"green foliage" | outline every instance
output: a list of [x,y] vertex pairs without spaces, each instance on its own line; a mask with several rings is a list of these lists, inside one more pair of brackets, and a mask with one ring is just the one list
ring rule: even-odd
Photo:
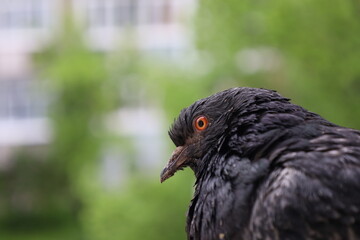
[[192,67],[189,69],[183,69],[171,63],[157,62],[156,64],[146,59],[140,71],[143,76],[143,82],[152,97],[157,99],[165,110],[171,121],[178,115],[181,109],[191,104],[195,101],[203,97],[205,97],[209,94],[211,87],[209,80],[198,73],[196,66]]
[[23,229],[27,230],[35,227],[50,226],[58,225],[61,221],[69,215],[69,202],[71,202],[71,195],[66,187],[66,183],[64,183],[64,177],[60,175],[51,162],[47,161],[45,157],[38,154],[37,155],[28,151],[22,150],[13,157],[11,166],[2,172],[0,176],[1,189],[0,202],[0,222],[2,226],[15,231]]
[[101,157],[103,147],[106,143],[106,134],[104,120],[107,114],[115,107],[116,97],[116,85],[108,75],[103,56],[90,51],[82,41],[82,33],[70,21],[65,24],[63,31],[48,49],[36,57],[40,68],[46,69],[43,73],[49,84],[52,94],[52,100],[49,111],[53,133],[53,138],[50,148],[49,157],[55,172],[63,177],[64,184],[62,187],[67,189],[73,201],[68,203],[72,209],[72,213],[75,217],[81,211],[89,192],[96,194],[92,189],[98,179],[94,177],[97,164]]
[[[102,125],[105,116],[120,99],[122,104],[128,106],[137,106],[141,104],[137,96],[141,91],[145,91],[145,97],[156,104],[160,95],[165,96],[166,101],[160,101],[169,111],[174,110],[174,106],[181,108],[185,106],[181,101],[185,97],[194,99],[201,88],[202,84],[190,82],[195,78],[171,65],[171,69],[165,71],[160,64],[155,64],[138,52],[135,47],[128,46],[117,53],[115,57],[106,59],[99,55],[89,52],[84,45],[79,42],[80,34],[74,29],[70,28],[60,36],[53,46],[39,58],[46,65],[51,81],[54,94],[54,100],[51,106],[51,117],[54,130],[54,137],[51,154],[60,172],[64,172],[70,184],[71,193],[81,202],[80,222],[87,239],[93,240],[120,239],[185,239],[185,214],[191,195],[191,177],[181,174],[177,182],[160,184],[156,172],[156,180],[141,177],[138,169],[128,169],[130,174],[134,174],[120,190],[107,192],[101,188],[97,171],[102,147],[109,145],[120,144],[119,148],[123,150],[122,155],[129,157],[126,151],[131,152],[132,147],[129,139],[124,136],[119,139],[105,139],[105,132]],[[109,69],[104,68],[110,59]],[[188,88],[181,88],[186,81]],[[178,110],[170,115],[175,116]],[[135,160],[129,158],[124,161]]]
[[55,226],[51,226],[45,225],[41,228],[37,227],[37,228],[17,230],[15,231],[7,229],[8,230],[0,230],[1,239],[12,240],[65,240],[63,239],[70,240],[79,240],[83,239],[76,223],[69,221],[71,222],[67,222],[67,225],[59,224]]
[[[220,1],[207,1],[201,0],[197,19],[198,47],[211,55],[214,63],[214,68],[209,77],[215,82],[225,78],[235,79],[242,85],[273,88],[293,97],[295,101],[337,123],[353,127],[359,127],[360,108],[356,105],[360,100],[360,59],[360,18],[357,10],[360,8],[360,3],[349,0],[335,0],[330,3],[324,0],[316,1],[288,1],[282,0],[266,1],[260,0],[230,1],[225,4]],[[262,58],[267,64],[280,59],[278,66],[270,71],[263,70],[250,73],[245,71],[243,66],[239,66],[238,56],[245,50],[258,50],[264,48],[271,49],[278,54],[278,59]]]
[[191,194],[191,184],[192,178],[189,171],[180,173],[168,182],[160,184],[158,179],[154,180],[138,177],[132,178],[120,192],[102,192],[93,197],[89,202],[93,206],[85,211],[83,217],[88,235],[86,236],[91,240],[106,240],[125,239],[129,240],[148,239],[164,240],[171,239],[176,240],[185,239],[185,214]]
[[112,79],[120,82],[121,89],[119,91],[122,105],[131,106],[158,106],[165,110],[166,115],[171,117],[170,122],[178,114],[180,110],[200,98],[207,96],[211,90],[212,86],[208,78],[204,76],[198,68],[198,64],[195,60],[193,65],[187,67],[185,62],[167,59],[150,55],[140,51],[131,42],[122,46],[117,52],[113,53],[109,66],[109,72]]
[[[149,171],[145,177],[143,172],[136,168],[134,164],[127,169],[131,175],[125,182],[120,189],[114,190],[108,192],[100,188],[93,188],[93,192],[89,192],[84,203],[84,209],[81,220],[86,234],[86,238],[90,240],[135,239],[185,239],[185,222],[186,210],[191,198],[191,185],[193,181],[192,173],[188,171],[182,172],[164,184],[160,184],[158,175],[160,170],[154,174]],[[138,106],[144,104],[148,106],[159,105],[166,109],[167,114],[173,117],[187,104],[182,101],[191,101],[196,100],[197,95],[201,90],[201,81],[193,82],[195,77],[170,63],[164,63],[147,58],[144,54],[138,52],[134,46],[128,46],[120,51],[111,60],[110,69],[110,75],[113,79],[117,79],[123,89],[120,88],[122,103],[127,106]],[[131,150],[129,139],[123,138],[118,142],[124,151]],[[149,103],[142,103],[141,98],[147,99]],[[136,99],[138,93],[144,93],[140,97]],[[133,159],[125,159],[128,161]]]
[[59,38],[39,58],[43,65],[47,70],[47,76],[51,81],[51,85],[53,93],[53,100],[50,109],[50,114],[54,131],[53,133],[52,154],[55,161],[59,164],[59,168],[65,171],[75,185],[81,176],[81,169],[86,165],[93,165],[99,158],[102,141],[105,133],[103,123],[104,117],[114,106],[116,99],[116,93],[113,89],[114,83],[110,79],[107,73],[103,56],[99,55],[88,50],[82,41],[81,36],[81,32],[68,22]]

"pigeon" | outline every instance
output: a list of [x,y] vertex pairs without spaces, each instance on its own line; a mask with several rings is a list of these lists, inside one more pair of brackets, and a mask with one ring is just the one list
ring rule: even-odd
[[169,131],[169,135],[176,147],[169,161],[160,174],[161,183],[172,176],[179,170],[189,166],[193,171],[196,179],[194,189],[194,194],[187,213],[186,228],[188,240],[316,240],[351,240],[360,239],[360,131],[339,126],[328,121],[320,116],[292,103],[274,90],[240,87],[226,90],[197,101],[181,111]]

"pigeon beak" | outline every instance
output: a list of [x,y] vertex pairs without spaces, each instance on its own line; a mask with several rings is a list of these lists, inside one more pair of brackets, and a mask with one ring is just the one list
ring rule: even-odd
[[178,146],[174,151],[168,163],[162,171],[160,175],[160,180],[161,184],[163,182],[175,174],[176,171],[182,168],[183,165],[188,159],[186,152],[187,154],[187,147],[182,146]]

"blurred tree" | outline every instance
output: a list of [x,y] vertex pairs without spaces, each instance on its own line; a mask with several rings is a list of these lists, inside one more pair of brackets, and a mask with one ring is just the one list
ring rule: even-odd
[[77,203],[83,204],[88,193],[87,187],[94,183],[94,181],[87,181],[93,178],[96,165],[101,156],[101,150],[105,135],[104,122],[105,115],[114,108],[116,101],[116,91],[113,90],[116,85],[108,76],[106,71],[104,57],[89,50],[83,42],[82,37],[82,33],[73,23],[71,18],[67,16],[60,33],[54,42],[47,49],[37,56],[37,60],[42,68],[46,69],[44,75],[49,81],[52,93],[52,100],[49,112],[51,120],[53,132],[53,140],[50,147],[50,157],[55,163],[59,173],[63,175],[66,180],[74,198],[78,199]]
[[59,173],[53,164],[47,160],[45,154],[36,154],[36,150],[22,149],[11,159],[12,164],[5,170],[1,172],[0,177],[1,192],[0,199],[0,221],[1,225],[10,231],[15,231],[28,230],[32,228],[42,228],[58,226],[69,216],[69,200],[71,197],[63,177]]
[[[193,181],[189,174],[181,175],[174,184],[159,184],[159,171],[155,173],[149,170],[140,169],[141,163],[135,164],[137,160],[131,146],[136,141],[130,136],[120,136],[119,146],[123,153],[129,153],[121,160],[126,163],[129,179],[125,179],[119,188],[109,189],[98,188],[87,197],[87,204],[81,216],[87,239],[93,240],[132,239],[154,239],[158,240],[167,239],[185,239],[185,212],[191,197],[191,185]],[[175,116],[184,104],[181,100],[188,97],[195,99],[199,85],[195,83],[192,87],[181,87],[185,82],[191,84],[189,75],[172,64],[162,64],[160,59],[148,58],[145,53],[139,51],[130,39],[117,51],[112,53],[109,58],[109,74],[113,80],[118,82],[122,86],[119,90],[122,106],[130,108],[151,108],[160,106],[165,108],[166,112]]]
[[210,56],[213,68],[209,75],[214,84],[231,79],[230,84],[237,82],[241,85],[247,85],[259,87],[275,88],[286,95],[293,97],[295,101],[333,121],[339,124],[360,128],[360,109],[357,105],[360,100],[360,16],[358,12],[360,6],[359,2],[348,0],[339,0],[328,2],[324,0],[316,1],[266,1],[260,0],[230,1],[225,4],[220,1],[208,1],[200,0],[197,19],[197,41],[199,49],[206,52]]
[[145,239],[164,240],[168,239],[177,240],[185,239],[185,215],[191,193],[191,189],[187,187],[191,181],[189,174],[193,173],[187,171],[178,176],[176,181],[161,185],[157,179],[147,179],[140,176],[134,176],[128,183],[125,188],[118,192],[103,192],[93,197],[91,200],[93,207],[84,213],[82,217],[86,227],[88,239],[95,240],[106,240],[125,239],[130,240]]
[[170,124],[179,113],[182,108],[184,108],[200,98],[205,97],[211,92],[211,85],[209,79],[198,73],[197,64],[195,64],[189,68],[182,68],[170,61],[166,62],[160,61],[154,62],[146,58],[140,70],[143,77],[143,83],[152,98],[156,99],[166,111],[168,118]]
[[[136,46],[126,45],[112,56],[103,56],[90,52],[81,41],[81,31],[75,28],[70,20],[52,46],[38,57],[47,71],[47,76],[51,80],[54,97],[50,112],[54,131],[54,140],[52,144],[52,156],[57,164],[59,171],[64,173],[75,196],[83,206],[80,213],[82,225],[85,231],[86,239],[94,240],[115,239],[185,239],[185,212],[191,197],[192,178],[180,178],[175,185],[160,185],[157,172],[155,176],[150,173],[146,176],[135,167],[131,136],[123,136],[111,138],[111,143],[105,141],[103,124],[105,115],[113,108],[114,104],[119,106],[119,100],[123,106],[134,108],[162,104],[170,111],[176,110],[175,116],[184,104],[179,100],[190,97],[195,100],[201,88],[201,84],[192,82],[191,74],[176,68],[175,65],[165,65],[156,63],[137,50]],[[121,161],[128,163],[127,170],[132,176],[118,188],[104,190],[98,178],[99,166],[96,161],[101,158],[102,147],[107,144],[113,146],[117,144],[125,157]],[[166,96],[165,102],[160,96]],[[190,85],[182,88],[185,83]]]

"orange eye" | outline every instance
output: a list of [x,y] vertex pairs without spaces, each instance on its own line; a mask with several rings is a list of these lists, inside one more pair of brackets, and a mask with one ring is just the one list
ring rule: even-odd
[[204,116],[201,116],[197,117],[194,123],[196,130],[201,131],[205,130],[207,128],[208,124],[208,119]]

